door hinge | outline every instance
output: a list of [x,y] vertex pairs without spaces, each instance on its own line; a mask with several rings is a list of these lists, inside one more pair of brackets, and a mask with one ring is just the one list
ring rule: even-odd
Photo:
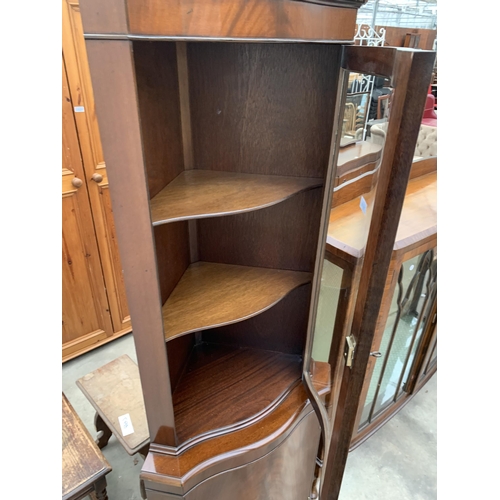
[[351,367],[353,362],[355,352],[356,344],[355,337],[352,335],[350,335],[346,337],[346,343],[345,347],[344,356],[346,359],[346,366]]

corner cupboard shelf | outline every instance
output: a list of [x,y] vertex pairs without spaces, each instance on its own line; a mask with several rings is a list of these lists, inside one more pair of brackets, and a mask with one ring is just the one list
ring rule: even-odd
[[173,393],[173,402],[176,419],[176,428],[180,441],[186,446],[214,434],[229,429],[233,430],[239,426],[257,420],[272,409],[301,380],[301,356],[263,350],[207,343],[203,343],[194,347],[183,375]]
[[154,226],[170,222],[209,217],[236,214],[265,208],[277,204],[302,191],[322,186],[322,179],[273,175],[263,175],[205,170],[188,170],[181,173],[150,201],[152,222]]
[[212,263],[198,261],[189,266],[162,308],[165,336],[166,340],[173,339],[184,334],[239,322],[261,313],[272,307],[294,289],[311,281],[312,273]]

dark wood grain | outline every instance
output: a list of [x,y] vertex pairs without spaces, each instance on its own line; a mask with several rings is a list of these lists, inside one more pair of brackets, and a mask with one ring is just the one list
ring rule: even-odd
[[128,0],[128,13],[131,32],[139,34],[225,38],[273,38],[351,41],[354,36],[356,9],[342,8],[310,4],[286,0]]
[[180,444],[199,435],[241,423],[256,416],[273,405],[301,378],[301,357],[269,351],[202,343],[194,348],[185,371],[173,395],[173,399],[177,434]]
[[149,207],[149,195],[144,164],[133,61],[130,42],[88,40],[87,49],[105,161],[107,166],[113,210],[128,301],[130,312],[151,440],[171,446],[175,445],[174,420],[170,394],[170,385],[162,322],[160,292]]
[[158,277],[161,293],[161,303],[164,304],[179,281],[190,263],[190,247],[188,223],[184,221],[160,226],[154,228],[154,235]]
[[322,189],[318,188],[303,192],[284,202],[262,210],[226,217],[207,219],[197,221],[199,243],[199,258],[204,261],[301,271],[312,272],[314,268],[314,261],[320,222]]
[[355,47],[345,46],[343,49],[343,60],[342,67],[349,71],[380,76],[388,78],[393,86],[396,84],[391,80],[398,70],[396,62],[398,57],[398,53],[397,49],[390,47],[365,47],[362,52]]
[[311,277],[310,273],[297,272],[293,271],[232,265],[199,261],[190,265],[162,308],[165,334],[165,338],[169,340],[184,334],[241,321],[261,313],[276,304],[295,288],[310,281]]
[[[146,486],[156,490],[167,491],[173,494],[182,495],[204,480],[224,471],[245,465],[266,455],[282,443],[306,415],[314,415],[312,408],[308,401],[306,392],[302,385],[295,385],[289,395],[269,415],[248,426],[230,433],[222,434],[211,439],[202,441],[188,449],[180,455],[175,456],[152,452],[146,457],[141,474]],[[314,436],[309,436],[306,441],[318,441]],[[296,470],[303,469],[302,459]],[[300,450],[296,450],[296,455],[300,456]],[[246,482],[248,488],[252,482]],[[214,450],[218,452],[214,458]]]
[[158,194],[163,188],[184,170],[184,156],[181,123],[178,74],[177,67],[176,47],[174,42],[153,43],[134,41],[133,46],[134,60],[144,159],[147,172],[149,193],[151,198]]
[[302,355],[305,345],[305,333],[307,329],[308,314],[311,292],[311,285],[307,284],[299,287],[292,291],[272,308],[256,316],[241,322],[203,332],[203,341],[265,349],[284,353]]
[[287,45],[265,44],[188,43],[188,53],[194,158],[196,168],[232,172],[323,178],[328,164],[335,96],[335,76],[338,70],[335,63],[341,47],[333,45],[291,44]]
[[95,489],[94,484],[112,470],[110,465],[102,454],[65,395],[63,393],[62,398],[62,499],[67,500],[80,498],[85,492],[89,493]]
[[321,186],[323,179],[312,179],[300,177],[289,177],[273,175],[266,176],[262,175],[212,171],[206,170],[192,170],[182,173],[169,184],[151,200],[151,210],[153,225],[182,220],[235,214],[265,208],[281,202],[302,191]]
[[189,334],[191,335],[186,335],[170,340],[167,346],[167,350],[168,364],[172,387],[172,391],[174,391],[186,367],[193,348],[195,344],[195,334]]
[[[229,470],[211,477],[191,490],[183,497],[187,500],[204,500],[208,499],[227,500],[244,500],[290,498],[306,499],[310,493],[315,463],[315,456],[317,449],[316,443],[319,437],[319,426],[314,414],[310,413],[299,422],[295,428],[279,447],[260,459],[233,470]],[[151,496],[148,490],[148,499],[168,500],[178,498],[173,496],[163,496],[156,491],[152,491],[156,496]],[[251,483],[247,483],[248,477],[252,478]],[[303,460],[298,458],[299,451]],[[249,485],[243,488],[242,484]]]

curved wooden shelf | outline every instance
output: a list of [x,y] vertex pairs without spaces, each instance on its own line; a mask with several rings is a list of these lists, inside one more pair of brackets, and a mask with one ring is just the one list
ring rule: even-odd
[[190,219],[229,215],[261,209],[277,204],[302,191],[321,186],[323,180],[303,177],[290,177],[274,175],[262,175],[204,170],[189,170],[180,174],[151,200],[151,214],[153,225]]
[[191,332],[238,322],[259,314],[268,309],[285,297],[290,291],[311,280],[311,273],[242,266],[203,262],[197,262],[190,265],[163,306],[163,320],[166,341]]
[[[176,424],[181,445],[172,453],[167,454],[151,452],[144,464],[140,478],[150,478],[160,474],[168,476],[170,482],[186,492],[203,480],[227,469],[226,460],[230,458],[232,466],[238,466],[260,458],[277,447],[288,435],[302,417],[313,412],[304,385],[300,383],[301,373],[301,357],[272,352],[211,344],[201,344],[194,349],[183,379],[174,392]],[[327,392],[325,375],[331,372],[328,363],[322,363],[318,373],[312,375],[314,387],[323,394]],[[221,384],[213,387],[206,382],[210,371],[217,371],[217,381],[222,373],[236,383],[236,387]],[[261,418],[253,418],[240,425],[236,422],[259,410]],[[222,426],[227,430],[200,434],[205,428],[217,429]],[[234,399],[238,414],[232,414],[228,400]],[[219,407],[212,403],[211,396],[220,399]],[[276,385],[270,384],[274,372]],[[232,421],[233,425],[229,433],[227,427]],[[219,450],[214,461],[214,449]]]
[[194,347],[184,373],[173,394],[173,400],[177,434],[180,444],[178,452],[199,442],[258,420],[274,408],[282,399],[301,379],[302,356],[228,345],[203,343]]

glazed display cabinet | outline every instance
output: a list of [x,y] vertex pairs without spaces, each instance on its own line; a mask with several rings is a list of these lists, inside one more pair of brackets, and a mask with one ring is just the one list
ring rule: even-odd
[[361,283],[354,310],[351,336],[358,338],[358,345],[372,341],[377,308],[382,298],[375,281],[389,269],[389,247],[398,219],[411,166],[407,145],[414,147],[434,59],[434,53],[352,47],[357,8],[364,2],[344,0],[315,3],[285,0],[179,0],[81,0],[80,4],[97,111],[151,442],[141,473],[143,495],[149,499],[278,499],[335,498],[347,451],[344,441],[355,418],[342,398],[353,393],[358,399],[369,353],[359,349],[355,363],[344,366],[353,376],[341,371],[340,364],[314,358],[315,324],[349,71],[369,71],[386,77],[395,88],[388,142],[379,165],[378,188],[374,198],[370,250],[359,270]]

